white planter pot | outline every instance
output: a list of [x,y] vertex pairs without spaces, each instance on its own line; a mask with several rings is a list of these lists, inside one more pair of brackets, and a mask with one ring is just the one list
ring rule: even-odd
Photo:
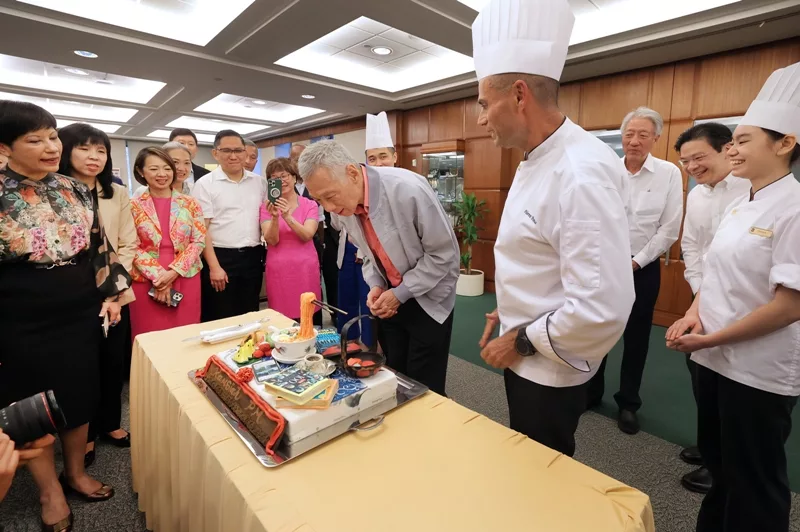
[[479,270],[473,269],[471,275],[464,274],[464,270],[462,269],[457,282],[456,293],[461,296],[481,296],[484,292],[484,272]]

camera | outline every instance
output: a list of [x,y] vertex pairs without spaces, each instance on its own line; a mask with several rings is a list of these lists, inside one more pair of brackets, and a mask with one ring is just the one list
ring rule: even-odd
[[13,403],[0,410],[0,428],[18,447],[38,439],[48,434],[54,434],[66,427],[66,420],[61,409],[58,405],[53,391],[49,390]]

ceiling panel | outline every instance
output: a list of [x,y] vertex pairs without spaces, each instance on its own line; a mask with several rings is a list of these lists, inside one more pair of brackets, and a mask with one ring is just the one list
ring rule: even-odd
[[48,9],[98,22],[201,46],[205,46],[219,33],[251,5],[256,0],[226,0],[222,9],[219,0],[104,0],[97,1],[76,0],[18,0],[18,2]]
[[[355,46],[348,48],[349,52],[373,59],[376,59],[383,63],[387,63],[415,52],[414,49],[394,41],[384,38],[382,35],[373,37]],[[387,48],[391,50],[391,53],[387,55],[379,55],[372,51],[376,48]]]

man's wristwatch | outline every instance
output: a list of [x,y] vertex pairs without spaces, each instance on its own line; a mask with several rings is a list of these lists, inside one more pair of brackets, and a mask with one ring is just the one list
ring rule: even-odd
[[519,355],[525,357],[532,356],[535,352],[535,348],[527,336],[526,330],[524,327],[519,329],[517,335],[515,343],[515,349]]

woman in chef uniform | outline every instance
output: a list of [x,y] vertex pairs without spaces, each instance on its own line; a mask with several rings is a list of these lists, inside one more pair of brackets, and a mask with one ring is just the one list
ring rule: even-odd
[[789,169],[800,156],[800,63],[773,72],[735,131],[729,154],[734,175],[751,180],[751,194],[733,203],[721,223],[705,259],[703,280],[696,299],[684,318],[676,322],[667,332],[667,345],[692,355],[698,366],[698,444],[714,481],[702,504],[696,531],[734,531],[785,532],[789,529],[790,495],[784,446],[791,429],[791,413],[800,394],[800,184]]

